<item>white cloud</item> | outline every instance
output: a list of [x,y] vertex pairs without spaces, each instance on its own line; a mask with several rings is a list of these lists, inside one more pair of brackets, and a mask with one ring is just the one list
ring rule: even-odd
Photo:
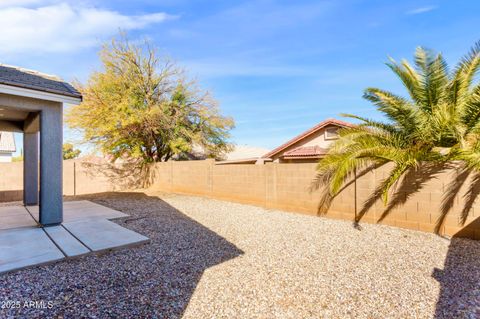
[[163,12],[134,16],[124,15],[118,12],[109,10],[83,6],[75,6],[65,2],[32,8],[22,7],[18,5],[37,2],[45,3],[45,1],[27,0],[5,0],[10,4],[7,8],[2,0],[3,10],[0,5],[0,54],[19,54],[31,51],[41,53],[71,51],[95,45],[100,41],[117,33],[119,29],[126,30],[142,29],[149,25],[162,22],[173,17]]
[[5,7],[19,7],[23,6],[32,5],[44,4],[51,1],[45,0],[1,0],[0,3],[0,8]]
[[434,6],[423,6],[425,7],[420,7],[406,12],[406,14],[411,15],[415,15],[424,13],[429,12],[436,9],[438,7]]

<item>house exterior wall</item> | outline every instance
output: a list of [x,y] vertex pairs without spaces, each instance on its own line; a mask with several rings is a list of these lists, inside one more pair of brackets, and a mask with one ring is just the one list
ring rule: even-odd
[[[63,222],[62,174],[63,112],[63,103],[18,95],[0,93],[0,106],[8,111],[9,115],[5,117],[11,123],[18,126],[20,130],[30,133],[36,133],[40,129],[39,156],[25,156],[24,167],[25,179],[29,182],[24,189],[25,193],[25,204],[39,204],[40,225],[54,225]],[[39,143],[29,144],[34,139],[25,139],[25,150],[35,149]],[[30,125],[29,120],[32,116],[38,118],[39,125]],[[39,201],[34,199],[38,197]]]
[[3,163],[12,162],[12,158],[13,154],[11,153],[6,153],[0,152],[0,163]]
[[55,107],[63,104],[59,102],[48,101],[32,98],[17,96],[1,93],[0,94],[0,105],[6,107],[12,108],[29,112],[30,111],[37,111],[41,110],[46,107]]
[[[13,155],[16,151],[16,146],[14,133],[5,131],[0,131],[0,162],[11,162],[12,160]],[[4,113],[5,111],[4,109],[0,108],[0,119],[4,117]]]
[[286,164],[286,163],[290,164],[313,163],[317,163],[322,159],[315,157],[311,158],[296,158],[280,159],[276,162],[274,163],[282,163]]
[[278,163],[314,163],[318,162],[318,158],[308,159],[297,159],[285,160],[281,158],[283,154],[299,147],[312,146],[318,146],[322,148],[328,148],[335,139],[325,139],[325,133],[326,129],[331,128],[338,128],[338,126],[333,125],[329,125],[292,145],[286,148],[279,153],[272,157],[273,162]]

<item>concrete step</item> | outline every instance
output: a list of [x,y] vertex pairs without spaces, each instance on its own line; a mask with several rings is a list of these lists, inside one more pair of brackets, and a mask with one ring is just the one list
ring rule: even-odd
[[86,246],[93,251],[99,251],[122,247],[141,244],[149,241],[150,240],[146,237],[105,219],[97,219],[93,220],[86,220],[64,223],[64,227],[69,231]]
[[54,226],[52,227],[45,227],[44,230],[48,235],[55,243],[64,254],[68,257],[74,257],[83,255],[92,252],[62,226]]

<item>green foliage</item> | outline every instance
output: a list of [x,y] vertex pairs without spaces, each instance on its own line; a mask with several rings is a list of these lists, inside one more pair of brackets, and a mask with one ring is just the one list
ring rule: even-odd
[[63,159],[65,160],[74,159],[78,157],[80,155],[81,151],[77,149],[74,149],[74,147],[72,144],[68,143],[64,143],[63,146]]
[[207,92],[198,89],[194,82],[185,79],[184,72],[167,58],[160,58],[147,41],[144,46],[133,45],[123,38],[119,41],[114,39],[109,45],[105,45],[100,55],[104,70],[92,73],[86,85],[78,85],[84,99],[80,105],[72,107],[67,116],[67,123],[72,127],[83,131],[85,141],[95,144],[104,154],[108,154],[114,159],[125,157],[146,163],[164,161],[191,151],[194,146],[202,148],[208,157],[216,157],[229,150],[231,146],[227,141],[234,124],[232,119],[221,115],[216,103]]
[[480,84],[475,81],[480,65],[480,41],[471,50],[458,64],[451,73],[442,55],[423,48],[418,48],[415,53],[414,66],[405,60],[398,62],[391,59],[387,66],[400,78],[410,97],[405,98],[377,88],[366,88],[364,98],[372,102],[388,121],[384,122],[349,114],[343,116],[359,120],[360,124],[354,127],[342,129],[339,133],[340,137],[332,146],[326,157],[319,162],[317,169],[317,182],[325,182],[329,188],[330,195],[334,196],[340,191],[346,180],[357,170],[391,162],[394,166],[390,174],[384,181],[382,187],[382,197],[387,203],[389,191],[407,170],[418,168],[421,161],[433,161],[444,162],[452,160],[463,160],[469,168],[480,169]]

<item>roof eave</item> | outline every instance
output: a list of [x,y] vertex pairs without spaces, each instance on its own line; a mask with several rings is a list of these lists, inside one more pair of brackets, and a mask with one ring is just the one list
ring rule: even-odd
[[82,97],[74,96],[67,95],[58,93],[53,93],[42,90],[36,90],[19,86],[0,84],[0,93],[20,96],[38,99],[56,102],[58,102],[76,105],[80,104],[82,101]]
[[320,159],[324,157],[326,155],[318,155],[312,156],[307,155],[303,156],[283,156],[282,159]]
[[264,157],[272,157],[301,140],[317,132],[323,128],[329,125],[334,125],[345,128],[346,127],[350,127],[354,126],[353,124],[335,119],[333,118],[329,118],[319,123],[310,129],[296,136],[263,156]]
[[232,164],[241,163],[256,162],[259,158],[255,157],[257,158],[249,158],[233,160],[217,161],[214,163],[217,165]]

